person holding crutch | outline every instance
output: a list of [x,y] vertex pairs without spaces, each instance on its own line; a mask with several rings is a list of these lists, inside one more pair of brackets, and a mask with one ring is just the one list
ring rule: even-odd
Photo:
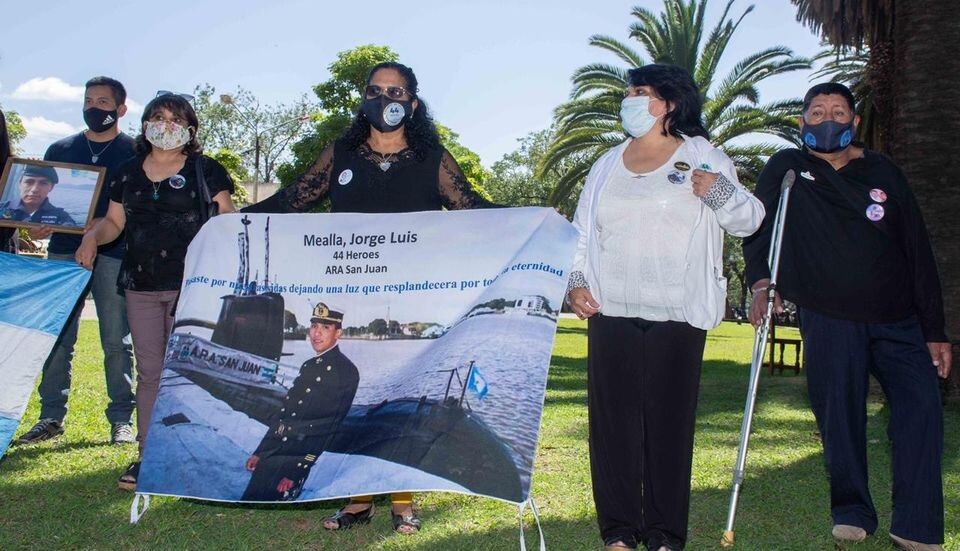
[[893,509],[889,536],[898,547],[911,550],[940,550],[945,537],[941,469],[943,422],[937,377],[947,378],[951,367],[951,348],[944,330],[944,317],[939,276],[921,213],[904,175],[890,159],[853,141],[859,117],[855,116],[855,98],[843,84],[825,83],[812,87],[805,95],[800,123],[803,149],[785,149],[770,158],[755,188],[768,213],[761,228],[743,242],[747,278],[755,295],[749,318],[756,326],[767,311],[766,290],[770,275],[767,260],[774,213],[784,173],[792,169],[797,175],[790,196],[780,257],[775,308],[780,309],[780,295],[798,306],[804,349],[809,398],[821,434],[830,486],[834,538],[846,541],[862,541],[877,529],[878,519],[869,493],[866,445],[866,401],[871,373],[879,380],[891,409],[888,429],[893,455]]

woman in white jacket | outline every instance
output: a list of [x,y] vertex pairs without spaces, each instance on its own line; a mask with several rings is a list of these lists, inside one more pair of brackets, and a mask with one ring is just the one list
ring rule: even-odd
[[577,316],[588,321],[588,382],[591,470],[598,521],[606,549],[636,548],[638,544],[655,551],[683,549],[686,539],[695,414],[706,331],[720,323],[725,306],[726,280],[722,274],[723,230],[737,236],[751,235],[764,218],[763,204],[739,184],[732,160],[710,144],[701,121],[700,91],[688,73],[680,67],[656,64],[629,71],[626,95],[621,107],[622,126],[631,137],[597,160],[587,178],[573,222],[580,235],[567,298]]

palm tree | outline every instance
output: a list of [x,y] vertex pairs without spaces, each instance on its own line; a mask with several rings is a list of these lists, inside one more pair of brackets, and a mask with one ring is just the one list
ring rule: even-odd
[[[798,131],[795,119],[802,103],[797,98],[760,105],[757,84],[769,77],[812,67],[811,59],[795,56],[789,48],[776,46],[761,50],[739,61],[723,79],[718,78],[717,67],[732,37],[753,6],[748,7],[736,20],[728,16],[734,0],[728,0],[718,23],[707,34],[704,18],[707,0],[664,0],[663,12],[659,15],[639,6],[633,8],[632,15],[638,19],[629,27],[630,37],[639,41],[651,62],[676,64],[690,71],[704,98],[704,122],[714,144],[722,147],[735,163],[742,179],[748,182],[754,181],[766,158],[782,147],[776,142],[744,144],[736,139],[756,132],[798,144]],[[589,40],[590,44],[616,56],[625,66],[597,63],[578,68],[572,77],[573,87],[570,101],[556,108],[557,137],[551,145],[540,166],[539,174],[555,171],[562,163],[566,165],[551,196],[551,203],[557,205],[565,202],[583,180],[593,163],[604,153],[625,138],[619,119],[619,108],[627,82],[627,70],[644,65],[644,57],[628,45],[610,36],[594,35]]]
[[[955,175],[960,173],[960,117],[956,108],[960,103],[960,56],[955,55],[960,46],[960,27],[957,23],[960,7],[956,0],[928,0],[921,2],[885,0],[791,0],[798,6],[798,19],[806,23],[836,47],[869,48],[868,75],[874,94],[873,103],[882,140],[881,149],[895,159],[912,187],[924,216],[938,262],[943,288],[948,335],[956,340],[960,334],[960,217],[956,216],[958,189]],[[954,394],[960,395],[960,368],[955,367],[951,379]]]

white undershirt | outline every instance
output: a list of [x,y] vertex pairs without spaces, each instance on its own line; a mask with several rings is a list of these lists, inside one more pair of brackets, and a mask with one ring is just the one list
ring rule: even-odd
[[684,302],[683,284],[688,246],[701,206],[700,200],[693,194],[690,179],[694,166],[686,141],[664,165],[648,173],[633,173],[627,169],[621,156],[602,192],[599,201],[597,219],[600,250],[600,281],[603,288],[604,303],[601,308],[604,315],[623,317],[638,317],[652,321],[685,321],[682,310]]

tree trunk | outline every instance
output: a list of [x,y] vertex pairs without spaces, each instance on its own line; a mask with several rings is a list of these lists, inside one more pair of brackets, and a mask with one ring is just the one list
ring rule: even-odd
[[[943,286],[948,335],[956,345],[960,336],[960,54],[960,3],[955,0],[932,0],[922,1],[900,0],[895,2],[895,24],[893,34],[895,53],[896,78],[893,84],[893,110],[892,131],[884,134],[892,137],[887,146],[909,181],[923,213],[938,263]],[[955,365],[951,379],[951,395],[960,396],[960,373],[958,347],[954,346]]]

